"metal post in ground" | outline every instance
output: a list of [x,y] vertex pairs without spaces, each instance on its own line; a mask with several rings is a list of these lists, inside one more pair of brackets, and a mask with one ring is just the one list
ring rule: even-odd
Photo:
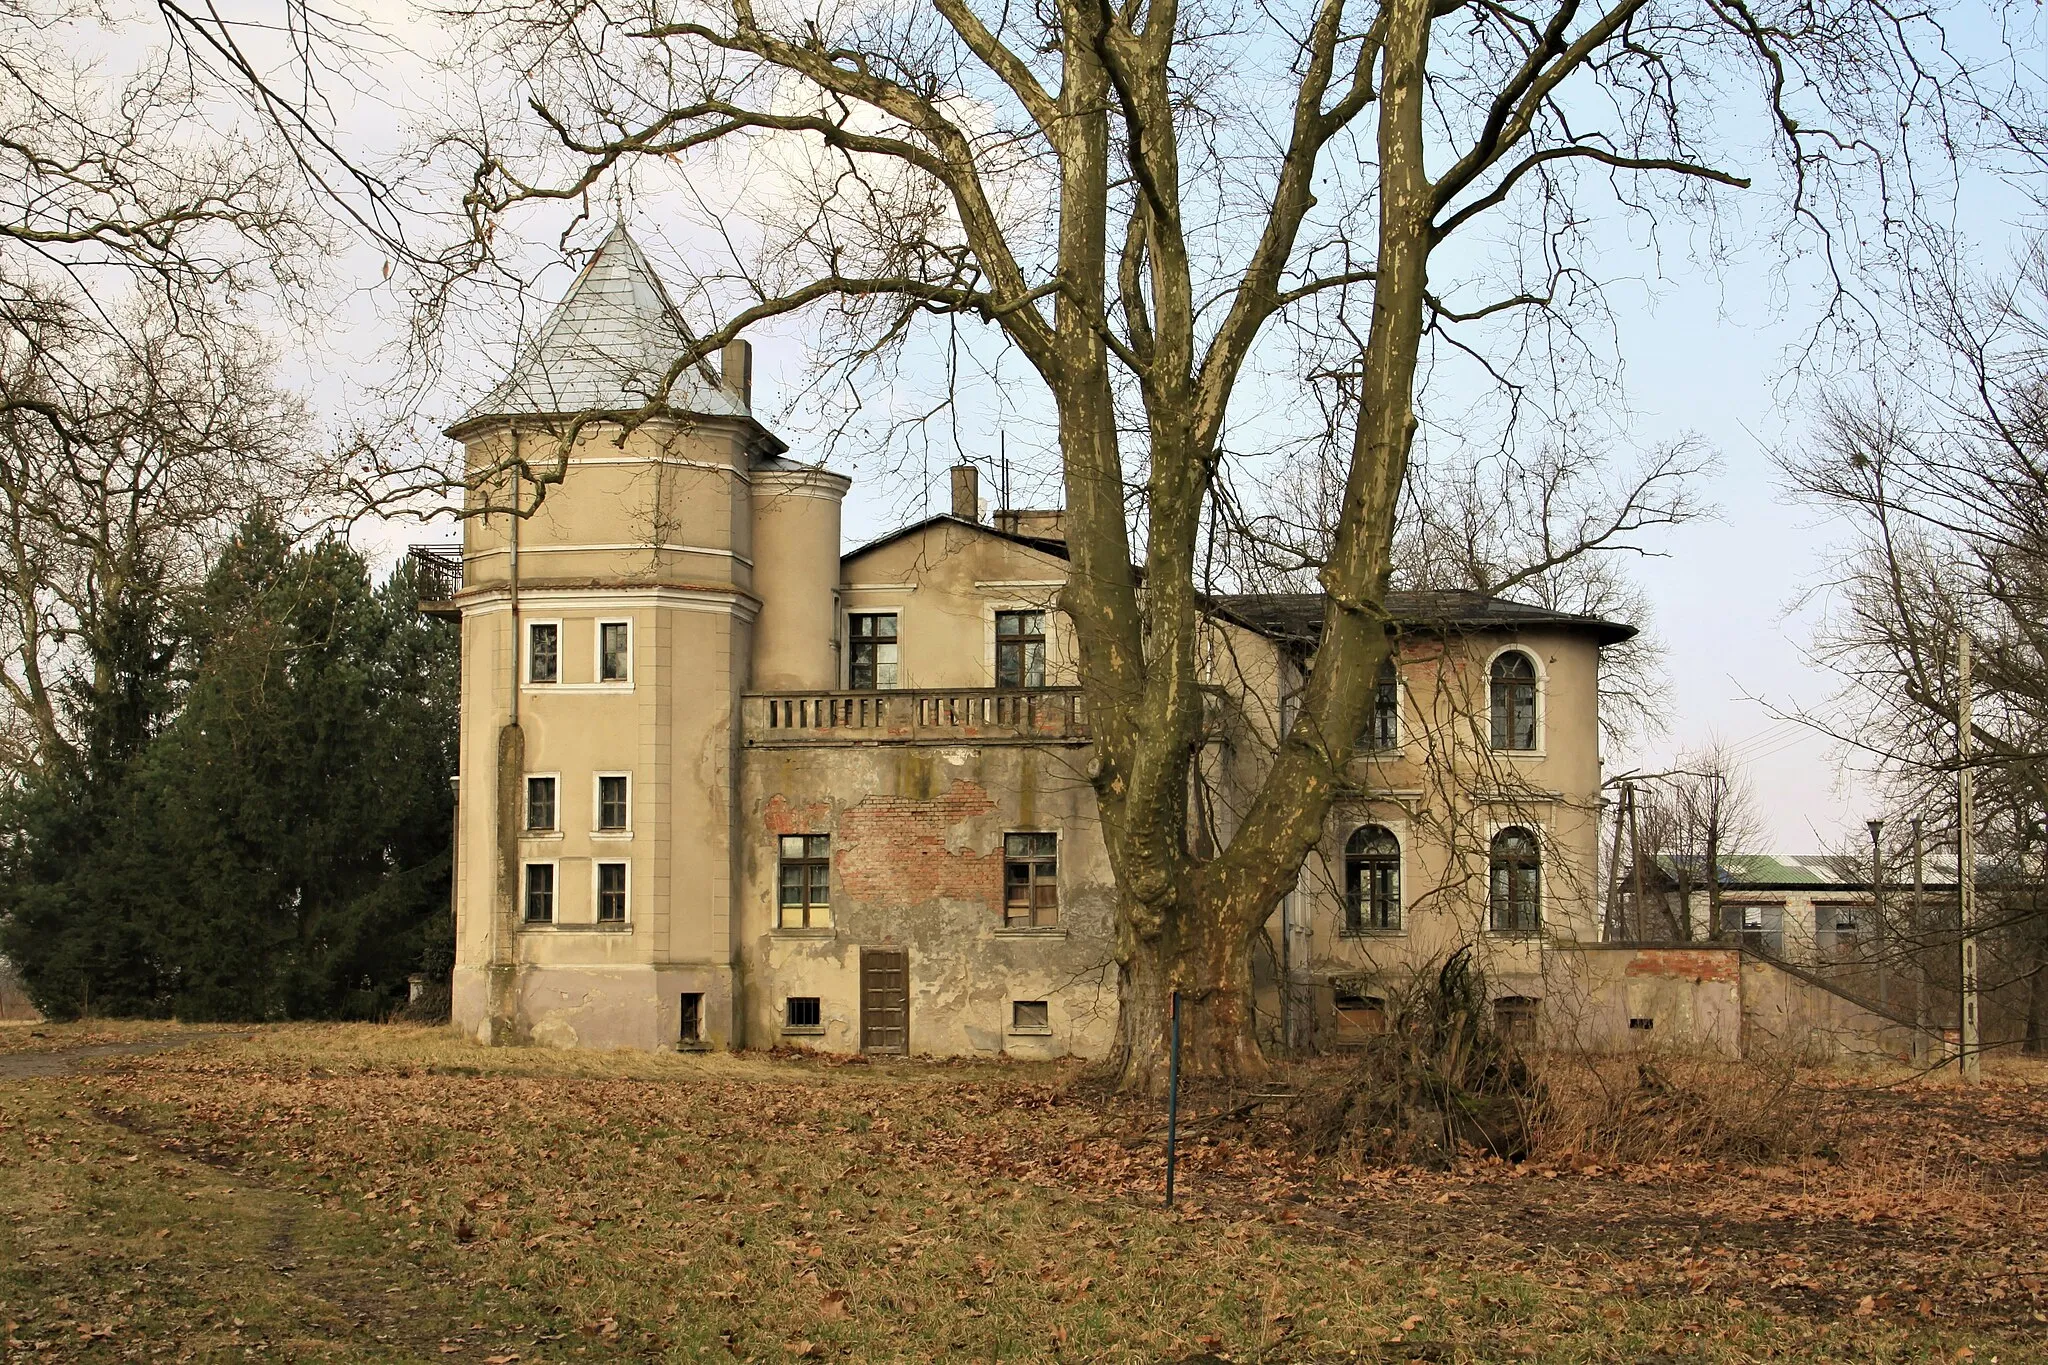
[[1180,991],[1174,990],[1171,995],[1170,1014],[1169,1100],[1165,1188],[1165,1206],[1171,1208],[1174,1201],[1176,1172],[1178,1079],[1180,1047]]

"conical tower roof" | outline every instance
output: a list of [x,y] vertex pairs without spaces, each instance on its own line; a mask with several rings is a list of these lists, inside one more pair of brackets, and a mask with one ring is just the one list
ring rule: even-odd
[[[535,340],[522,348],[509,376],[457,422],[451,431],[482,418],[565,414],[642,408],[657,394],[672,364],[694,341],[649,261],[622,225],[615,228],[578,276]],[[686,368],[669,389],[666,406],[677,412],[751,419],[742,395],[722,385],[709,366],[701,362]]]

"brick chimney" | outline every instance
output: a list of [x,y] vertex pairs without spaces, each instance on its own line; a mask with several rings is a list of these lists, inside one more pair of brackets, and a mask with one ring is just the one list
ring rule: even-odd
[[721,377],[726,388],[739,396],[743,404],[751,409],[751,374],[752,348],[748,341],[736,339],[723,346],[720,355]]
[[979,510],[978,479],[977,469],[971,463],[951,467],[951,511],[953,516],[970,522],[978,521]]

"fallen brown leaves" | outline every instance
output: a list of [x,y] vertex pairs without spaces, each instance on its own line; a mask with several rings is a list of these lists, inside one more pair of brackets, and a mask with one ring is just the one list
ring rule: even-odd
[[[1095,1093],[1071,1068],[913,1063],[850,1067],[762,1057],[618,1057],[474,1048],[426,1029],[287,1029],[112,1062],[92,1074],[37,1083],[74,1118],[0,1136],[83,1190],[144,1178],[165,1161],[291,1202],[386,1266],[445,1281],[461,1308],[418,1323],[423,1355],[491,1362],[617,1357],[1165,1360],[1562,1359],[1916,1359],[1966,1348],[2013,1361],[2042,1329],[2048,1073],[2007,1067],[1980,1093],[1926,1081],[1887,1090],[1836,1080],[1819,1099],[1837,1136],[1836,1154],[1757,1167],[1700,1161],[1469,1163],[1448,1171],[1351,1168],[1302,1156],[1279,1121],[1238,1095],[1190,1096],[1178,1210],[1157,1207],[1164,1169],[1156,1109]],[[97,1133],[115,1133],[144,1155],[144,1165],[86,1160]],[[184,1255],[189,1232],[175,1223],[160,1257]],[[102,1325],[79,1303],[66,1339]]]

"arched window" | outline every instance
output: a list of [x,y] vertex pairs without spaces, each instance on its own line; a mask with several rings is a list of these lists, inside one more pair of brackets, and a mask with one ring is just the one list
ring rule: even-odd
[[1498,750],[1534,750],[1537,746],[1537,677],[1535,665],[1528,655],[1519,651],[1508,651],[1498,656],[1492,664],[1490,697],[1491,713],[1491,746]]
[[1399,718],[1399,687],[1397,671],[1390,657],[1383,664],[1374,688],[1373,699],[1358,746],[1363,751],[1385,751],[1400,747]]
[[1382,825],[1363,825],[1350,836],[1345,849],[1345,930],[1353,933],[1374,930],[1398,930],[1401,926],[1400,847],[1397,837]]
[[1506,827],[1493,836],[1490,851],[1490,926],[1493,931],[1505,933],[1533,933],[1539,928],[1541,880],[1539,843],[1526,827]]

